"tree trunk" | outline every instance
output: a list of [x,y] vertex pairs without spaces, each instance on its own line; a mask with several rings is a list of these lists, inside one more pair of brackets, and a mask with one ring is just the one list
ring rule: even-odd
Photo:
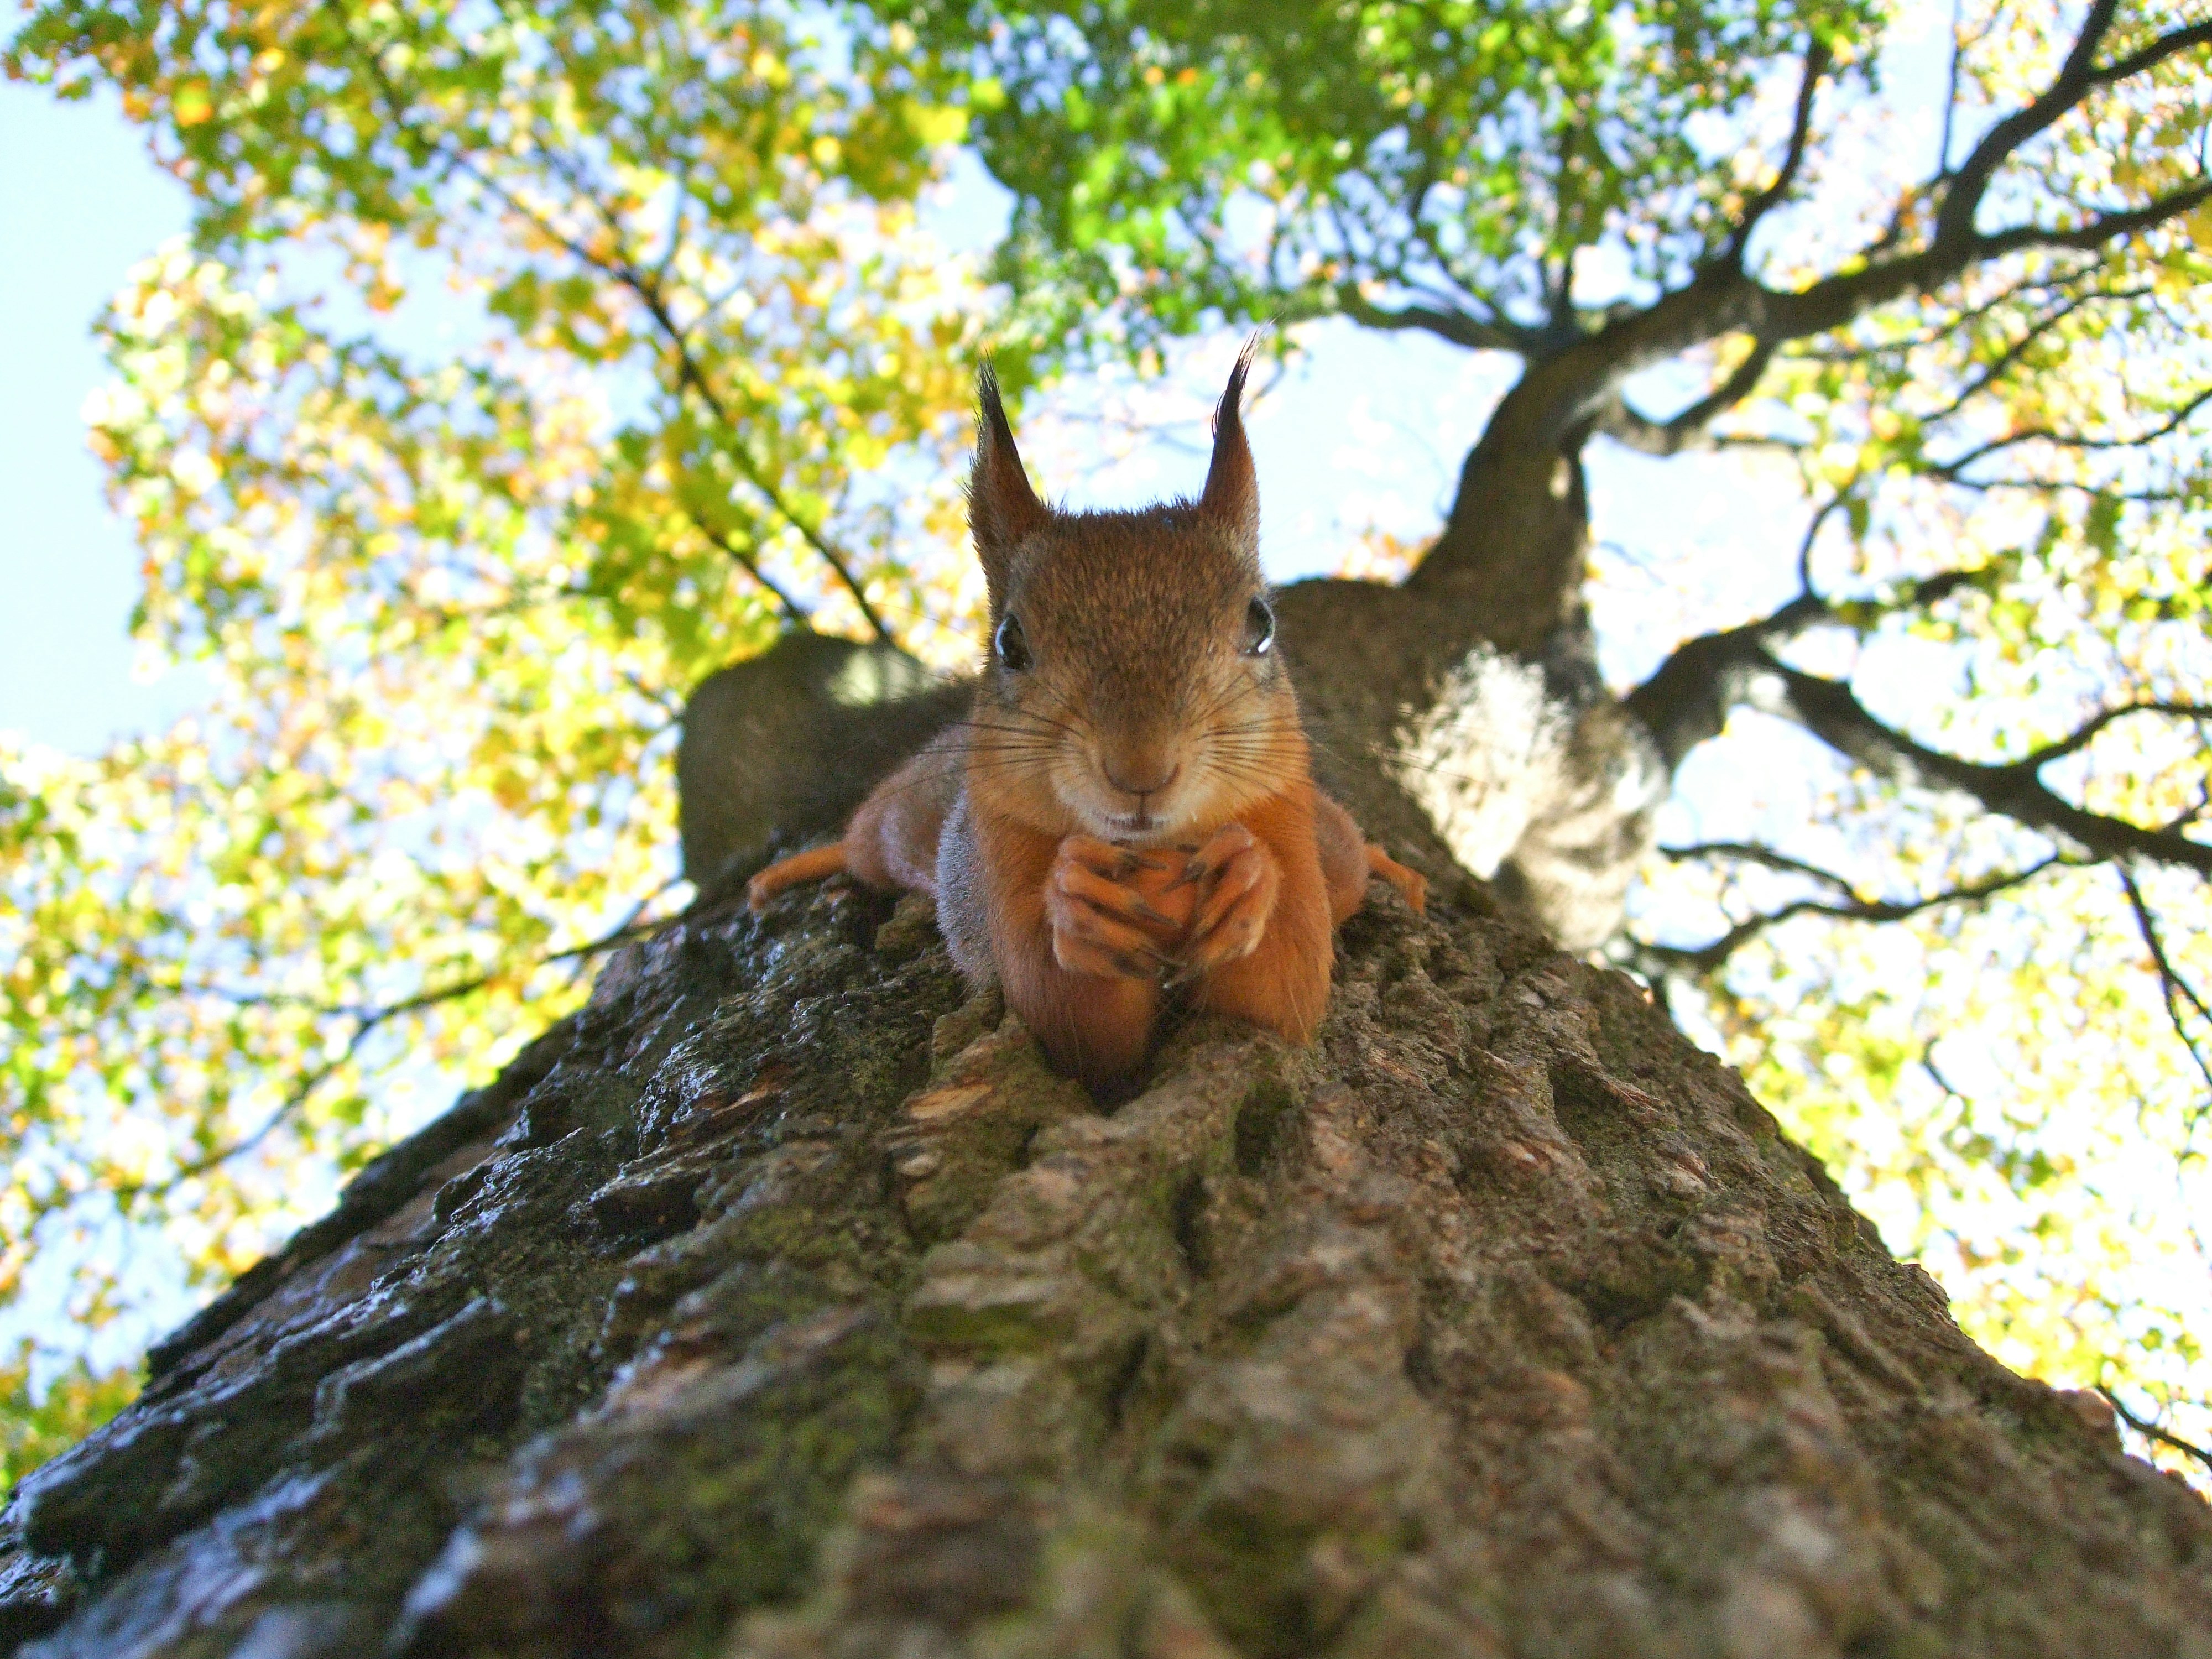
[[966,999],[924,907],[832,887],[794,895],[758,922],[726,897],[609,962],[587,1008],[546,1033],[497,1081],[364,1172],[339,1206],[158,1350],[143,1400],[24,1486],[6,1519],[0,1618],[25,1658],[287,1659],[375,1654],[590,1659],[1287,1656],[2212,1656],[2212,1511],[2183,1485],[2122,1453],[2101,1402],[2016,1377],[1962,1337],[1927,1275],[1897,1261],[1729,1071],[1683,1041],[1629,980],[1565,957],[1462,880],[1419,921],[1384,892],[1347,926],[1330,1017],[1310,1049],[1201,1021],[1171,1035],[1146,1091],[1108,1114],[1054,1075],[994,1000]]
[[1525,465],[1478,449],[1448,535],[1405,587],[1309,582],[1283,595],[1284,630],[1328,785],[1435,886],[1425,921],[1382,891],[1346,927],[1329,1017],[1310,1049],[1202,1020],[1170,1034],[1146,1091],[1109,1113],[1054,1075],[993,999],[967,999],[927,911],[832,884],[750,918],[733,885],[777,842],[832,829],[884,763],[957,708],[880,649],[799,637],[701,689],[684,735],[685,860],[707,895],[686,918],[608,963],[587,1008],[544,1035],[493,1085],[368,1169],[337,1206],[155,1351],[142,1401],[24,1485],[0,1526],[0,1643],[40,1659],[319,1659],[383,1652],[420,1659],[1428,1656],[2212,1656],[2212,1512],[2182,1485],[2123,1454],[2102,1402],[2017,1378],[1963,1338],[1925,1273],[1899,1263],[1729,1071],[1683,1041],[1631,981],[1555,951],[1609,933],[1666,775],[1654,745],[1597,684],[1577,598],[1585,528],[1575,439]]

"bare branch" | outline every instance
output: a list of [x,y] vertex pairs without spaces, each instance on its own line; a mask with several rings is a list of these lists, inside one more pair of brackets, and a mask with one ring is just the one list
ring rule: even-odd
[[[392,1021],[465,996],[485,988],[501,975],[494,972],[478,975],[392,1004],[378,1006],[333,1005],[318,1010],[322,1016],[353,1020],[354,1028],[339,1054],[301,1075],[264,1121],[244,1135],[175,1168],[167,1177],[156,1182],[115,1182],[106,1188],[120,1205],[166,1197],[183,1184],[252,1151],[304,1107],[323,1085],[353,1060],[373,1033]],[[638,902],[616,929],[589,942],[544,955],[521,971],[527,973],[559,963],[586,958],[651,934],[663,925],[659,921],[641,924],[636,921],[648,905],[675,883],[671,881]],[[247,995],[232,999],[246,1005],[289,1000]]]
[[1934,240],[1936,247],[1965,252],[1977,240],[1972,221],[1998,168],[2030,139],[2062,118],[2093,85],[2094,58],[2117,14],[2118,0],[2091,0],[2088,12],[2060,70],[2039,95],[1990,127],[1951,179],[1938,211]]
[[2209,1026],[2212,1026],[2212,1010],[2172,963],[2163,945],[2154,917],[2131,872],[2122,864],[2117,871],[2160,984],[2162,997],[2172,1026],[2210,1089],[2212,1085],[2212,1059],[2199,1045],[2184,1011],[2185,1003]]
[[1951,49],[1942,118],[1936,159],[1936,178],[1948,176],[1966,44],[1961,38],[1960,21],[1960,0],[1953,0],[1949,28]]
[[1671,860],[1682,863],[1705,858],[1727,857],[1755,863],[1779,871],[1804,876],[1844,893],[1856,896],[1858,886],[1843,876],[1759,844],[1723,841],[1676,847],[1660,847],[1656,850]]
[[2156,714],[2179,719],[2212,719],[2212,705],[2152,701],[2142,701],[2105,709],[2062,739],[2040,747],[2011,765],[2030,772],[2083,748],[2107,726],[2123,718],[2139,714]]
[[811,614],[787,591],[763,573],[756,557],[686,504],[684,509],[687,517],[707,539],[747,573],[757,582],[775,598],[787,617],[798,627],[811,626]]
[[625,264],[599,266],[629,287],[660,327],[673,352],[680,386],[688,386],[704,404],[718,424],[732,435],[725,452],[743,477],[831,568],[880,642],[896,645],[896,639],[866,595],[856,574],[851,556],[830,541],[807,517],[796,511],[737,437],[737,425],[692,352],[685,332],[676,325],[659,284]]
[[1618,393],[1608,401],[1598,417],[1598,430],[1640,453],[1663,457],[1714,446],[1708,428],[1711,422],[1750,395],[1776,352],[1775,343],[1758,339],[1746,359],[1708,395],[1666,421],[1654,421],[1636,411]]
[[1344,314],[1364,325],[1388,331],[1422,331],[1468,349],[1527,352],[1534,343],[1528,332],[1512,325],[1475,319],[1461,311],[1414,304],[1387,307],[1370,301],[1348,284],[1340,290],[1338,300]]
[[2005,283],[1972,304],[1943,307],[1941,314],[1913,331],[1854,346],[1792,344],[1784,354],[1788,360],[1844,362],[1898,356],[1961,335],[1972,325],[2033,295],[2046,295],[2093,301],[2106,298],[2137,298],[2154,289],[2095,290],[2075,296],[2070,284],[2091,282],[2106,274],[2100,265],[2087,261],[2077,269],[2055,276],[2049,270],[2039,270]]
[[1741,219],[1729,238],[1723,258],[1741,270],[1747,246],[1759,222],[1790,194],[1807,153],[1816,91],[1832,61],[1832,52],[1825,42],[1814,40],[1807,51],[1784,161],[1774,181],[1747,204]]
[[2153,1422],[2142,1419],[2128,1408],[2110,1389],[2100,1386],[2096,1390],[2127,1426],[2146,1437],[2198,1461],[2212,1469],[2212,1452],[2176,1436]]
[[2092,71],[2088,78],[2093,84],[2109,85],[2139,74],[2181,52],[2212,42],[2212,21],[2197,23],[2159,38],[2140,51],[2105,67]]
[[2212,386],[2200,389],[2160,425],[2132,436],[2116,438],[2092,438],[2063,434],[2050,428],[2031,427],[1976,447],[1948,462],[1930,465],[1929,470],[1933,476],[1955,480],[1960,473],[1977,461],[2024,443],[2040,441],[2064,448],[2100,451],[2144,447],[2179,430],[2198,410],[2212,403]]
[[1815,617],[1826,608],[1819,599],[1804,595],[1771,618],[1686,643],[1625,702],[1651,732],[1671,763],[1721,730],[1730,708],[1748,706],[1799,724],[1876,775],[1902,785],[1960,793],[2028,827],[2070,840],[2100,859],[2138,858],[2212,877],[2212,845],[2188,837],[2179,825],[2152,829],[2080,808],[2045,786],[2034,766],[1974,762],[1928,748],[1884,724],[1862,705],[1848,685],[1799,672],[1774,659],[1764,639],[1800,609]]
[[1986,392],[2007,376],[2026,354],[2066,319],[2084,307],[2104,301],[2140,298],[2152,290],[2146,288],[2119,290],[2063,294],[2062,302],[2046,308],[1996,358],[1982,367],[1979,374],[1971,376],[1947,404],[1919,418],[1929,424],[1956,416],[1969,401]]
[[[2027,884],[2052,867],[2072,866],[2075,862],[2055,854],[2025,868],[1922,897],[1902,901],[1801,899],[1741,921],[1703,947],[1678,947],[1638,940],[1635,947],[1639,957],[1674,971],[1703,974],[1717,969],[1743,944],[1778,924],[1801,915],[1814,915],[1854,921],[1890,922],[1947,906],[1978,903]],[[1825,880],[1837,880],[1825,872],[1813,871]]]
[[[2212,198],[2212,181],[2200,179],[2138,207],[2100,215],[2073,227],[2025,224],[1983,234],[1973,219],[1997,170],[2020,146],[2073,109],[2091,88],[2118,77],[2125,64],[2094,70],[2094,52],[2106,34],[2116,0],[2096,0],[2063,67],[2041,94],[1992,127],[1959,169],[1947,178],[1934,235],[1924,246],[1885,257],[1883,246],[1862,249],[1856,267],[1790,292],[1767,289],[1726,258],[1703,266],[1692,280],[1644,309],[1628,312],[1538,362],[1500,406],[1487,437],[1534,451],[1554,447],[1583,422],[1601,412],[1626,378],[1729,331],[1741,331],[1776,344],[1834,331],[1875,307],[1912,293],[1931,293],[1977,264],[2017,252],[2038,249],[2094,252],[2166,225]],[[2195,27],[2163,37],[2127,63],[2158,61],[2202,43]]]

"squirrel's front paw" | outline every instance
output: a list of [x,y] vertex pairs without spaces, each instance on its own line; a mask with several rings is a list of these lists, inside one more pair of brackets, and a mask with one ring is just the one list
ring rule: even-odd
[[1199,898],[1188,939],[1180,952],[1182,967],[1179,980],[1191,980],[1250,954],[1259,945],[1276,904],[1281,881],[1280,866],[1271,849],[1239,823],[1224,825],[1192,856],[1182,879],[1193,884]]
[[1172,871],[1167,860],[1077,834],[1064,839],[1045,885],[1045,914],[1051,928],[1055,962],[1069,972],[1097,976],[1156,980],[1177,966],[1168,952],[1182,938],[1197,897],[1195,890],[1147,895],[1145,887],[1160,888]]

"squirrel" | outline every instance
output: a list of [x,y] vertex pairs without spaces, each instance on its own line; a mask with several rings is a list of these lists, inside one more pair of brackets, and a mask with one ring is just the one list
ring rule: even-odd
[[1364,841],[1347,811],[1318,790],[1258,556],[1258,486],[1240,409],[1253,348],[1247,344],[1216,410],[1211,463],[1201,494],[1132,511],[1062,512],[1031,490],[990,367],[980,372],[977,436],[969,494],[974,541],[987,582],[992,644],[968,720],[942,732],[868,795],[836,843],[787,857],[751,878],[747,898],[757,913],[787,886],[842,872],[875,889],[907,889],[932,896],[953,959],[973,987],[996,983],[1057,1067],[1098,1091],[1125,1087],[1145,1063],[1163,1006],[1179,989],[1196,1009],[1241,1018],[1303,1044],[1320,1024],[1330,985],[1334,927],[1362,904],[1371,874],[1391,882],[1417,912],[1425,908],[1425,880]]

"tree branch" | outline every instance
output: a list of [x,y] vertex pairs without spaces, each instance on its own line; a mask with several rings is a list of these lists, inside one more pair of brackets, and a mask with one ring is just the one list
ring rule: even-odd
[[689,387],[706,406],[718,424],[732,435],[726,452],[742,476],[830,566],[880,642],[896,645],[896,638],[866,596],[848,555],[829,540],[806,517],[795,511],[737,437],[737,425],[691,351],[687,332],[676,324],[659,284],[624,262],[594,262],[595,267],[629,289],[664,333],[674,355],[679,386]]
[[1949,28],[1950,51],[1944,106],[1936,160],[1936,176],[1939,179],[1948,175],[1950,156],[1966,47],[1960,31],[1960,0],[1953,0]]
[[[377,85],[392,120],[403,134],[491,195],[507,210],[526,220],[574,259],[629,290],[657,326],[672,355],[678,388],[695,393],[731,440],[725,451],[741,475],[829,565],[880,641],[896,645],[896,639],[868,599],[854,572],[852,558],[793,508],[744,447],[729,410],[710,383],[690,347],[688,331],[675,322],[658,276],[641,270],[627,258],[604,257],[552,223],[441,135],[423,133],[410,121],[407,105],[375,51],[360,45],[341,10],[341,31]],[[558,157],[540,154],[596,213],[619,242],[625,229],[589,187],[577,179]]]
[[[181,1185],[252,1151],[304,1107],[323,1084],[352,1060],[373,1033],[391,1021],[479,991],[501,975],[488,972],[396,1002],[382,1006],[328,1005],[317,1011],[323,1017],[351,1019],[356,1024],[341,1053],[298,1078],[278,1105],[252,1131],[176,1168],[159,1182],[112,1182],[106,1187],[120,1206],[167,1196]],[[637,902],[617,928],[589,942],[544,955],[523,971],[532,972],[557,963],[583,959],[648,935],[663,925],[659,921],[638,924],[637,916],[675,882],[670,881]],[[231,999],[246,1005],[279,1000],[248,995]]]
[[1747,204],[1739,223],[1729,240],[1723,258],[1741,270],[1748,243],[1759,222],[1788,196],[1802,167],[1807,151],[1816,91],[1832,61],[1832,51],[1825,42],[1814,40],[1807,51],[1784,161],[1774,181]]
[[[1890,922],[1949,905],[1978,903],[2027,883],[2054,866],[2070,866],[2074,862],[2055,854],[2025,868],[1919,898],[1906,901],[1800,899],[1745,920],[1702,947],[1680,947],[1639,941],[1633,946],[1640,962],[1702,975],[1720,967],[1734,951],[1759,933],[1799,915],[1814,915],[1850,921]],[[1840,883],[1840,878],[1810,866],[1802,866],[1807,873],[1823,880]],[[1758,852],[1763,863],[1781,859],[1765,849],[1747,849]]]
[[2046,763],[2081,750],[2108,726],[2123,718],[2137,714],[2153,713],[2180,719],[2212,719],[2212,705],[2152,701],[2142,701],[2102,710],[2063,738],[2039,748],[2010,765],[2018,769],[2034,772]]
[[1609,399],[1598,417],[1598,431],[1644,454],[1664,457],[1714,446],[1708,428],[1711,422],[1751,393],[1774,355],[1776,343],[1755,339],[1751,352],[1741,364],[1708,395],[1666,421],[1655,421],[1638,413],[1618,393]]
[[1530,332],[1504,323],[1474,319],[1460,311],[1413,304],[1387,308],[1367,300],[1351,284],[1340,288],[1339,304],[1345,315],[1364,325],[1387,331],[1423,331],[1468,349],[1527,353],[1534,345]]
[[1628,709],[1644,721],[1671,763],[1676,763],[1696,744],[1719,733],[1730,708],[1750,707],[1798,724],[1878,776],[1906,786],[1960,793],[2028,827],[2066,838],[2103,860],[2138,858],[2212,877],[2212,845],[2191,839],[2177,826],[2151,829],[2077,807],[2044,785],[2036,763],[1981,763],[1928,748],[1882,723],[1862,705],[1848,685],[1799,672],[1776,659],[1765,639],[1802,605],[1817,611],[1822,602],[1802,596],[1772,618],[1687,642],[1625,701]]
[[2174,965],[2165,949],[2152,914],[2131,872],[2122,864],[2117,870],[2138,927],[2160,982],[2162,997],[2172,1026],[2208,1085],[2212,1089],[2212,1059],[2199,1046],[2183,1009],[2185,1001],[2208,1026],[2212,1026],[2212,1009]]
[[1727,857],[1757,863],[1778,871],[1804,876],[1846,894],[1856,896],[1857,885],[1841,875],[1759,844],[1723,841],[1676,847],[1660,847],[1656,850],[1672,861],[1683,862],[1710,857]]
[[2005,437],[1984,443],[1947,462],[1929,464],[1929,474],[1955,482],[1959,474],[1978,460],[2023,443],[2043,441],[2061,447],[2087,450],[2109,450],[2144,447],[2179,430],[2198,410],[2212,403],[2212,385],[2199,390],[2159,426],[2131,436],[2120,438],[2090,438],[2063,434],[2045,427],[2026,428]]
[[2112,1389],[2100,1385],[2096,1390],[2127,1426],[2146,1437],[2203,1462],[2209,1468],[2212,1468],[2212,1452],[2176,1436],[2153,1422],[2140,1418],[2125,1406]]
[[1990,126],[1950,179],[1937,215],[1934,240],[1935,248],[1963,252],[1977,240],[1972,222],[1996,172],[2025,142],[2058,121],[2092,88],[2095,54],[2112,26],[2119,0],[2091,0],[2088,12],[2063,64],[2049,86],[2033,100]]
[[811,627],[812,615],[787,592],[763,572],[756,558],[686,503],[682,510],[705,538],[744,571],[775,599],[787,616],[798,627]]
[[1879,247],[1862,249],[1857,267],[1790,292],[1767,289],[1724,256],[1706,264],[1687,283],[1646,308],[1624,315],[1537,363],[1501,404],[1492,429],[1500,441],[1536,453],[1555,449],[1579,423],[1601,412],[1623,380],[1730,331],[1774,344],[1832,331],[1876,306],[1913,292],[1930,292],[1979,262],[2033,248],[2094,251],[2164,225],[2212,198],[2212,181],[2200,180],[2136,208],[2098,216],[2074,227],[2025,224],[1984,234],[1974,229],[1973,218],[1998,167],[2022,144],[2074,108],[2090,88],[2201,44],[2201,26],[2174,32],[2107,70],[2092,69],[2095,51],[2107,32],[2116,0],[2096,0],[2063,69],[2041,94],[1990,129],[1959,170],[1948,176],[1934,235],[1925,246],[1892,257],[1876,258]]

